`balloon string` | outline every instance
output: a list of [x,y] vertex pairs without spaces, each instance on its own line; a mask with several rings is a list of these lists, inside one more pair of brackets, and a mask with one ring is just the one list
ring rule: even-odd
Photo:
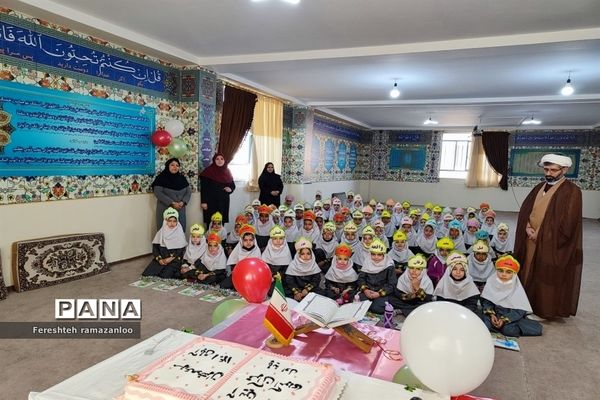
[[373,340],[375,344],[379,347],[384,357],[389,359],[393,361],[402,361],[403,359],[401,355],[400,351],[387,349],[382,346],[387,343],[387,339],[377,336],[377,331],[370,329],[366,332],[364,332],[369,338]]

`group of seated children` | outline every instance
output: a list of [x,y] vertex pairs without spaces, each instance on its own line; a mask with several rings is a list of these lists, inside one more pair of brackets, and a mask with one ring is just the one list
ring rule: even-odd
[[275,207],[255,202],[236,218],[233,232],[226,233],[220,214],[212,216],[208,235],[200,224],[191,226],[189,242],[185,238],[176,210],[170,208],[165,211],[163,225],[153,240],[153,260],[142,274],[167,278],[180,278],[234,290],[231,274],[238,262],[249,257],[261,258],[270,268],[273,275],[281,274],[287,297],[300,301],[311,291],[336,299],[340,304],[361,300],[371,300],[371,312],[382,314],[387,303],[406,315],[420,305],[435,300],[456,302],[480,315],[489,329],[510,336],[541,335],[542,325],[526,317],[532,310],[518,277],[519,262],[512,257],[507,224],[495,225],[495,213],[484,202],[479,211],[469,206],[465,222],[463,209],[443,208],[427,203],[425,212],[411,207],[409,202],[396,203],[389,199],[384,207],[380,202],[363,207],[361,196],[348,193],[349,203],[344,207],[336,197],[332,201],[317,199],[314,204],[292,204]]

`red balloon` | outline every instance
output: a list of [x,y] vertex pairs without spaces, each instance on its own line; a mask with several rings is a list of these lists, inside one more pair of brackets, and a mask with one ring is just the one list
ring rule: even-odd
[[165,130],[159,129],[158,128],[151,136],[151,140],[153,144],[160,147],[164,147],[168,146],[171,142],[172,141],[172,137],[170,133]]
[[250,303],[259,303],[263,302],[270,288],[272,279],[271,271],[269,267],[264,261],[259,258],[247,258],[238,262],[233,271],[232,276],[233,285],[243,298]]

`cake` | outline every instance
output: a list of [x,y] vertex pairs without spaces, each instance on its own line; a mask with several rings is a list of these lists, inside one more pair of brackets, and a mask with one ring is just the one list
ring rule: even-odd
[[122,400],[215,400],[244,399],[267,400],[332,400],[338,397],[343,386],[331,365],[293,359],[234,343],[207,338],[200,337],[161,358],[130,378],[126,385]]

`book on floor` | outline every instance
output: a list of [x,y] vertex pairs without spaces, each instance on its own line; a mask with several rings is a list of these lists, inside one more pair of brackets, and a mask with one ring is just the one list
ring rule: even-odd
[[340,306],[336,301],[327,297],[314,293],[309,293],[298,305],[294,310],[320,326],[325,327],[333,328],[350,323],[359,321],[364,318],[371,304],[371,301],[365,301],[345,304]]
[[520,351],[520,347],[518,343],[516,338],[512,337],[508,337],[497,333],[491,333],[492,339],[495,347],[497,347],[515,351]]

